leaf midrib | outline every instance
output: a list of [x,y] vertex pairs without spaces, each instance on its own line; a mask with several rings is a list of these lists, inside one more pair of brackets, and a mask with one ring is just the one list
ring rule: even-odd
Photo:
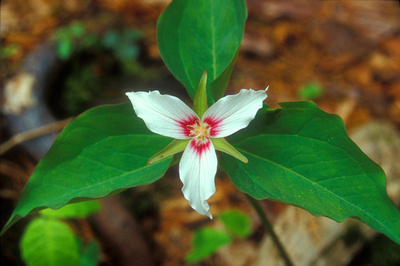
[[[65,197],[71,198],[63,204],[65,205],[72,199],[78,196],[71,197],[71,194],[79,194],[83,190],[90,189],[94,189],[99,186],[118,179],[122,178],[127,175],[131,174],[135,174],[137,172],[142,171],[148,168],[153,167],[157,164],[159,164],[171,158],[166,158],[151,165],[149,164],[144,165],[143,167],[137,168],[131,171],[127,171],[119,170],[125,173],[119,175],[113,176],[113,177],[91,186],[85,186],[79,189],[73,189],[72,192],[68,192]],[[62,167],[65,163],[75,159],[80,156],[82,156],[83,148],[77,155],[72,158],[65,161],[57,165],[55,169],[60,168],[64,170],[69,170]],[[95,145],[104,140],[109,139],[117,138],[120,136],[109,136],[98,141],[84,148],[86,148]],[[62,186],[57,186],[57,184],[53,184],[43,183],[42,186],[53,187],[59,187],[65,190],[68,190],[68,187]],[[102,197],[108,194],[115,190],[110,191],[110,192],[93,196],[94,197]],[[139,136],[148,137],[149,135],[136,134],[133,136]],[[124,187],[116,188],[119,189],[132,187],[131,186]],[[135,180],[138,181],[143,180],[145,177]],[[50,205],[55,201],[50,201]],[[154,135],[158,138],[160,136]],[[26,215],[20,214],[24,217]],[[44,207],[49,207],[48,205]],[[52,173],[48,173],[47,175]],[[86,156],[83,157],[87,158]],[[101,162],[96,161],[99,163]],[[106,166],[109,167],[109,165]],[[123,135],[126,136],[128,135]],[[72,173],[75,174],[77,173]]]
[[[296,172],[292,171],[292,170],[272,161],[252,153],[240,148],[236,148],[240,151],[247,154],[257,158],[268,162],[296,175],[300,177],[301,178],[303,178],[312,184],[315,185],[321,189],[326,191],[326,192],[331,194],[342,201],[347,203],[352,206],[356,209],[360,210],[361,212],[365,214],[384,228],[385,228],[390,232],[394,233],[394,231],[390,228],[389,228],[379,220],[378,220],[373,216],[372,216],[368,213],[359,207],[341,197],[330,190],[327,189],[323,187],[316,182],[315,182],[304,176]],[[362,167],[360,168],[364,171],[365,175],[367,175]],[[374,182],[372,182],[374,185],[376,187]],[[348,219],[351,216],[347,216]],[[351,156],[350,157],[354,160]],[[251,180],[255,181],[254,179]],[[378,188],[377,191],[379,191]],[[240,163],[239,166],[240,168]]]
[[[123,189],[133,187],[131,186],[126,186],[117,188],[112,190],[105,193],[96,194],[89,196],[85,196],[75,195],[78,194],[83,190],[96,188],[98,186],[103,185],[111,181],[116,180],[130,174],[133,174],[140,171],[145,170],[145,169],[151,167],[148,165],[145,166],[140,168],[138,168],[133,171],[127,172],[123,174],[116,176],[113,177],[109,179],[95,184],[97,185],[83,187],[77,190],[75,189],[70,192],[66,194],[64,194],[67,199],[67,201],[62,201],[61,206],[67,205],[70,200],[71,200],[78,197],[91,198],[100,198],[105,196],[109,194],[118,189]],[[27,214],[35,208],[40,207],[46,207],[51,208],[52,204],[54,204],[54,201],[48,201],[48,204],[34,207],[25,208],[21,209],[24,211],[20,212],[21,213],[15,212],[12,217],[16,217],[18,214],[22,217],[26,216]],[[56,186],[55,184],[49,185],[51,184],[42,184],[42,186],[48,187],[52,187]],[[158,164],[168,159],[169,158],[166,158],[156,163]],[[63,186],[57,186],[64,189],[68,189],[67,187]],[[143,178],[139,179],[143,181]],[[72,197],[71,194],[75,194]],[[37,205],[39,204],[35,204],[33,205]],[[26,206],[28,205],[23,205]]]
[[212,81],[216,79],[216,74],[217,70],[216,63],[216,43],[215,28],[214,24],[215,22],[214,5],[214,1],[212,0],[211,3],[211,36],[212,42],[211,40],[212,50],[213,69],[213,74]]

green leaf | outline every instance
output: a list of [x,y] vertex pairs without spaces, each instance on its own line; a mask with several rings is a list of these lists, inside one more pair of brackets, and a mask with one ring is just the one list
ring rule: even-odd
[[79,246],[74,234],[70,228],[65,223],[55,219],[43,218],[40,217],[35,219],[29,224],[24,233],[21,240],[21,248],[22,256],[27,265],[45,265],[49,266],[70,265],[79,265]]
[[109,32],[108,30],[102,39],[102,45],[107,48],[113,48],[117,46],[120,40],[120,34],[115,30],[110,30]]
[[81,245],[80,250],[80,265],[85,266],[94,266],[99,265],[99,264],[101,253],[100,245],[96,241],[92,241],[85,245],[80,241],[79,241]]
[[234,65],[239,52],[238,48],[235,55],[227,67],[210,85],[211,90],[213,97],[216,101],[223,97],[231,75],[233,70]]
[[71,40],[69,39],[65,39],[67,40],[62,40],[58,43],[57,48],[57,53],[60,58],[60,59],[64,60],[68,59],[71,55],[73,51],[73,44]]
[[195,231],[193,238],[192,243],[193,250],[185,257],[186,261],[190,263],[196,262],[206,258],[215,252],[220,248],[228,244],[232,241],[231,237],[225,233],[215,229],[206,227]]
[[307,83],[299,89],[298,94],[298,95],[301,99],[310,100],[314,100],[319,98],[324,94],[324,90],[322,86],[317,83]]
[[70,32],[73,37],[82,37],[86,32],[86,30],[82,23],[78,22],[73,22],[69,27]]
[[3,47],[0,48],[0,58],[3,59],[7,58],[14,55],[14,54],[18,53],[21,49],[20,45],[16,44],[10,44],[10,45]]
[[101,206],[99,202],[95,201],[88,201],[84,202],[69,204],[57,210],[47,209],[40,211],[40,214],[47,217],[66,218],[84,218],[91,214],[96,212],[100,210]]
[[[246,5],[244,0],[174,0],[165,10],[160,16],[157,27],[158,45],[161,56],[172,73],[179,81],[183,83],[192,99],[194,98],[198,83],[204,71],[208,73],[207,87],[210,91],[210,84],[220,77],[216,86],[212,86],[212,94],[208,93],[209,105],[213,103],[212,95],[219,96],[223,95],[232,70],[234,60],[237,54],[243,35],[245,21],[247,17],[247,12]],[[228,71],[224,72],[228,67]]]
[[228,210],[220,214],[219,218],[223,223],[227,229],[235,235],[242,238],[246,237],[250,235],[252,230],[251,225],[251,220],[248,215],[240,211],[236,210]]
[[234,147],[248,158],[249,164],[244,164],[222,153],[220,157],[220,165],[228,174],[235,185],[242,191],[258,199],[270,199],[288,203],[302,208],[317,216],[326,216],[340,222],[349,217],[359,219],[374,229],[385,234],[400,244],[400,212],[386,194],[386,179],[383,170],[366,156],[352,140],[347,136],[343,122],[339,116],[326,113],[319,109],[313,102],[289,102],[280,104],[282,109],[270,110],[262,109],[248,127],[233,135],[229,140]]
[[84,113],[70,123],[61,133],[45,157],[39,163],[26,186],[15,210],[2,232],[3,232],[19,219],[33,211],[42,209],[46,207],[57,209],[69,203],[82,201],[103,197],[120,192],[126,188],[148,184],[162,177],[169,165],[171,158],[166,158],[150,165],[146,163],[151,156],[163,148],[170,142],[169,138],[153,134],[146,127],[143,121],[136,116],[130,103],[125,104],[96,107]]

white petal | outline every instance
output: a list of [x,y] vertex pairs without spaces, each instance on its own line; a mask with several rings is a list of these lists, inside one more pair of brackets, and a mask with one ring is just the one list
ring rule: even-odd
[[238,94],[225,96],[219,100],[204,113],[202,120],[211,126],[210,137],[219,138],[228,136],[243,128],[247,127],[249,123],[253,120],[257,112],[262,106],[264,101],[267,97],[266,90],[260,90],[258,91],[242,89]]
[[149,129],[153,132],[161,135],[178,139],[189,139],[189,133],[186,125],[195,123],[193,122],[199,118],[198,117],[195,112],[191,109],[182,101],[176,97],[168,95],[162,95],[157,91],[150,92],[127,92],[126,94],[129,98],[138,117],[142,118]]
[[182,189],[184,196],[189,202],[190,206],[200,214],[209,216],[212,220],[212,216],[209,211],[208,213],[209,207],[207,200],[216,192],[214,180],[217,170],[217,159],[215,149],[211,141],[209,141],[201,146],[195,146],[195,140],[192,140],[185,149],[179,165],[179,172],[180,178],[184,185]]

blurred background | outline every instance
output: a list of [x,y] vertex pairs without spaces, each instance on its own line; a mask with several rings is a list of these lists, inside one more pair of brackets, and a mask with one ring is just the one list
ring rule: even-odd
[[[47,151],[57,134],[71,119],[89,108],[102,104],[114,104],[128,101],[123,92],[158,90],[190,101],[182,85],[176,81],[162,62],[157,48],[156,31],[157,19],[170,0],[2,0],[1,5],[1,55],[0,173],[1,227],[5,224],[36,164]],[[269,86],[267,102],[273,109],[278,107],[280,101],[314,100],[321,109],[341,116],[352,139],[375,161],[385,170],[388,180],[387,192],[396,205],[400,205],[400,67],[400,6],[398,1],[309,1],[247,0],[248,15],[243,42],[227,91],[231,95],[243,88],[259,90]],[[206,226],[222,230],[226,224],[217,216],[227,210],[237,210],[249,219],[249,232],[244,236],[236,236],[231,242],[200,261],[196,265],[280,265],[282,261],[251,207],[221,170],[216,180],[217,192],[209,201],[212,213],[218,218],[211,220],[192,211],[180,193],[181,184],[175,167],[167,172],[166,177],[150,185],[128,190],[118,195],[100,201],[102,207],[100,211],[88,217],[67,222],[83,244],[94,240],[99,245],[91,263],[103,265],[184,265],[186,256],[192,249],[192,236]],[[340,224],[321,217],[314,217],[302,210],[279,203],[261,201],[262,205],[275,225],[277,231],[296,265],[400,265],[400,248],[394,242],[352,219]],[[17,223],[1,237],[1,265],[23,265],[19,243],[22,235],[31,217]]]

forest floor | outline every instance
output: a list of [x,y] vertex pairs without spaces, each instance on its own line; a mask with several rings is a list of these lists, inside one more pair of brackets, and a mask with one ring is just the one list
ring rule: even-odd
[[[267,103],[273,108],[279,108],[279,102],[312,99],[324,111],[337,114],[343,119],[349,133],[356,132],[364,126],[377,122],[387,125],[399,136],[400,126],[400,5],[398,1],[310,1],[304,2],[247,0],[248,15],[243,42],[227,91],[231,95],[243,88],[264,89],[269,85]],[[164,67],[157,48],[156,31],[157,18],[170,1],[164,0],[88,0],[84,1],[74,0],[3,0],[1,4],[1,67],[0,76],[2,87],[18,74],[26,57],[45,41],[54,39],[55,34],[61,29],[78,22],[89,32],[101,37],[113,29],[132,29],[139,33],[137,64],[130,66],[134,77],[146,76],[144,84],[159,73],[164,77],[169,75]],[[156,265],[183,265],[185,255],[190,251],[193,232],[204,226],[222,227],[218,219],[212,221],[190,210],[180,191],[181,187],[176,168],[171,168],[163,179],[153,184],[124,192],[117,199],[103,204],[128,210],[126,219],[139,228],[139,232],[131,232],[133,237],[138,233],[144,240],[141,244],[146,245]],[[247,239],[238,239],[228,248],[223,249],[199,265],[230,265],[261,264],[263,257],[259,247],[264,243],[265,233],[249,203],[223,173],[219,173],[216,182],[217,192],[209,201],[214,216],[228,209],[239,209],[252,218],[253,233]],[[4,181],[0,187],[2,226],[9,216],[37,162],[35,158],[22,149],[17,148],[0,156],[0,176]],[[102,265],[113,265],[131,259],[122,250],[134,249],[138,243],[114,248],[109,243],[118,243],[118,235],[126,234],[125,228],[114,228],[110,234],[101,233],[90,227],[94,223],[101,229],[101,217],[97,216],[84,223],[84,237],[100,239],[103,253],[101,260]],[[20,262],[18,247],[19,238],[23,229],[18,228],[2,237],[2,261],[11,265]],[[262,204],[273,221],[277,221],[288,208],[282,204],[263,201]],[[389,184],[390,195],[398,206],[400,202],[400,172],[396,171]],[[113,101],[126,101],[114,81],[105,91],[114,97]],[[12,135],[7,123],[2,123],[0,141],[3,142]],[[150,202],[145,210],[135,210],[135,201],[146,199]],[[168,92],[184,95],[181,87],[174,89],[169,85]],[[391,156],[385,162],[393,166],[398,158]],[[63,117],[76,115],[72,106],[72,113],[64,110]],[[350,256],[354,257],[363,246],[357,246]],[[95,98],[91,104],[106,103]],[[309,94],[312,86],[317,87],[317,92]],[[307,220],[312,232],[314,223]],[[108,75],[104,67],[100,75]],[[100,222],[92,222],[97,217]],[[325,237],[316,233],[320,239]]]

